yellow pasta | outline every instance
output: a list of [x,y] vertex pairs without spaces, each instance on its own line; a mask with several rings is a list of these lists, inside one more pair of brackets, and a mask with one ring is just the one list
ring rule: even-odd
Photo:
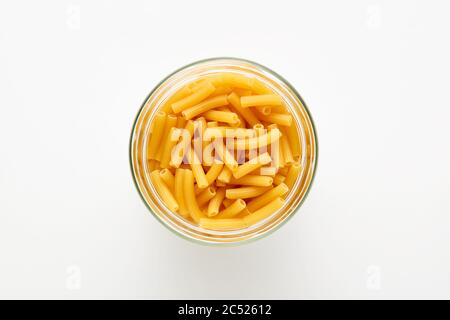
[[217,215],[219,212],[220,207],[225,197],[225,189],[223,188],[219,188],[216,192],[215,196],[211,199],[208,205],[207,214],[208,217],[212,217]]
[[284,196],[289,190],[289,189],[286,184],[282,183],[280,185],[253,199],[247,204],[247,207],[248,211],[253,212],[264,206],[275,199]]
[[227,95],[222,95],[214,97],[213,97],[206,100],[196,105],[181,112],[181,113],[186,120],[189,120],[197,116],[210,110],[218,107],[227,105],[228,103]]
[[160,176],[160,174],[158,170],[154,170],[156,171],[151,172],[151,178],[153,185],[165,204],[171,211],[176,212],[179,210],[179,206],[175,198],[169,188],[163,181]]
[[211,110],[204,113],[203,114],[204,118],[208,120],[216,121],[230,124],[234,124],[238,123],[239,119],[239,118],[236,113],[223,111]]
[[273,214],[278,210],[284,205],[284,200],[279,197],[278,197],[256,211],[242,218],[246,223],[249,226],[254,224],[268,217]]
[[281,97],[275,94],[269,94],[267,95],[257,95],[247,96],[241,97],[241,106],[245,108],[248,107],[255,106],[253,107],[259,106],[263,106],[267,105],[272,106],[278,106],[283,104]]
[[288,137],[289,142],[292,151],[293,157],[299,157],[301,154],[301,147],[297,130],[295,123],[294,123],[285,130]]
[[291,190],[300,172],[300,168],[301,168],[299,163],[295,163],[290,166],[288,173],[285,180],[285,184],[290,188]]
[[233,172],[232,171],[233,177],[237,179],[241,178],[247,174],[271,162],[271,158],[269,154],[267,152],[255,158],[250,160],[247,162],[241,165]]
[[174,181],[174,194],[177,201],[179,205],[179,214],[186,218],[189,217],[189,213],[184,199],[184,173],[185,169],[178,168],[176,171]]
[[199,207],[201,208],[209,202],[209,200],[213,198],[216,194],[216,192],[215,187],[209,187],[207,188],[197,196],[196,200]]
[[153,124],[153,129],[150,138],[150,140],[147,151],[147,155],[148,159],[155,159],[158,149],[158,147],[161,141],[160,141],[163,136],[165,125],[166,117],[166,113],[161,111],[156,114]]
[[184,171],[184,199],[189,213],[194,222],[199,223],[201,218],[206,217],[200,209],[197,203],[194,191],[194,178],[193,174],[191,170],[188,169]]
[[165,102],[161,109],[161,111],[163,111],[167,113],[171,113],[172,111],[171,105],[176,102],[184,98],[190,94],[192,93],[192,91],[189,87],[185,86],[179,90],[171,97]]
[[163,181],[169,188],[173,193],[174,190],[175,178],[171,171],[165,168],[166,169],[163,169],[159,172],[160,176]]
[[223,231],[230,230],[241,229],[247,227],[247,226],[246,222],[241,218],[223,219],[202,218],[199,222],[200,227],[207,229]]
[[239,149],[245,149],[258,148],[265,147],[277,141],[278,141],[281,136],[281,132],[277,129],[274,129],[269,131],[269,132],[259,136],[247,139],[237,140],[236,144],[236,148]]
[[174,115],[168,115],[166,119],[163,134],[161,138],[162,141],[159,141],[157,148],[158,149],[156,153],[155,159],[159,161],[161,161],[163,150],[164,152],[164,147],[166,142],[168,141],[169,137],[170,130],[174,127],[176,127],[177,119],[178,118]]
[[257,109],[258,112],[265,116],[267,116],[271,114],[272,110],[273,109],[269,106],[258,106],[254,108]]
[[271,113],[268,115],[264,115],[260,113],[258,113],[257,117],[262,121],[273,123],[283,126],[287,126],[288,127],[292,125],[292,116],[287,114],[275,113]]
[[234,92],[229,95],[228,96],[228,100],[234,110],[241,115],[250,126],[253,126],[261,122],[259,120],[249,108],[243,108],[240,103],[240,99],[238,95]]
[[273,187],[256,187],[252,186],[250,187],[243,187],[232,189],[227,189],[226,192],[226,198],[231,199],[244,199],[256,197],[266,192],[272,188]]
[[282,174],[277,174],[273,179],[273,184],[277,186],[284,182],[285,180],[285,176],[281,175]]
[[215,217],[218,219],[225,219],[232,218],[238,215],[241,211],[245,209],[246,205],[245,201],[241,199],[236,199],[230,206],[223,210],[219,212],[219,214]]
[[222,170],[217,179],[218,181],[223,183],[226,184],[230,182],[231,180],[232,175],[232,171],[227,167],[225,165]]
[[249,174],[239,179],[236,179],[232,177],[231,182],[231,184],[243,185],[264,187],[271,186],[274,181],[273,177],[257,175],[251,175]]
[[184,128],[186,126],[186,122],[187,122],[185,118],[183,117],[177,117],[177,122],[176,127],[179,128]]
[[[163,168],[167,168],[169,167],[169,163],[172,157],[172,153],[173,149],[177,143],[181,134],[178,132],[181,130],[175,127],[172,127],[169,132],[168,136],[166,140],[165,145],[162,146],[163,150],[162,153],[160,166]],[[179,137],[177,138],[174,137]]]
[[281,151],[283,155],[284,164],[288,166],[292,165],[294,161],[294,159],[292,153],[291,148],[288,141],[286,136],[284,135],[283,135],[280,140]]
[[200,160],[199,160],[197,155],[193,149],[191,147],[190,152],[190,157],[189,155],[190,161],[190,165],[194,176],[196,181],[199,188],[205,188],[208,186],[208,182],[202,166]]
[[172,104],[172,109],[174,113],[179,113],[184,110],[189,108],[199,103],[205,99],[215,91],[215,87],[210,82],[206,81],[203,85],[194,92],[186,97]]
[[292,188],[301,171],[298,161],[303,156],[296,124],[280,96],[260,81],[258,77],[251,77],[238,73],[226,72],[201,76],[196,80],[187,84],[166,99],[152,120],[147,147],[147,163],[154,188],[168,209],[204,229],[222,231],[246,228],[272,215],[284,205],[284,199]]

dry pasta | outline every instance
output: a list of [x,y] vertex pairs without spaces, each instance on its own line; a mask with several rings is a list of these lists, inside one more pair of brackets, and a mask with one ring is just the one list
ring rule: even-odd
[[150,127],[150,134],[147,140],[147,163],[150,170],[150,179],[165,206],[173,212],[205,229],[222,231],[246,228],[274,214],[284,206],[286,197],[301,174],[299,159],[302,155],[301,141],[298,135],[297,125],[281,97],[257,79],[231,72],[206,75],[184,86],[168,97],[153,117]]

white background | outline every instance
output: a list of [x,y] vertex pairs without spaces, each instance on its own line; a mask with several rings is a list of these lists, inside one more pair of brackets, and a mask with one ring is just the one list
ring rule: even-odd
[[[450,112],[449,83],[450,78],[449,3],[445,1],[186,1],[0,1],[0,298],[419,298],[450,298]],[[297,215],[275,234],[251,244],[233,248],[213,248],[190,243],[169,232],[150,215],[133,185],[128,160],[129,135],[137,110],[151,89],[170,72],[193,61],[214,56],[234,56],[254,60],[280,73],[297,88],[310,108],[318,130],[320,153],[317,175],[311,194]]]

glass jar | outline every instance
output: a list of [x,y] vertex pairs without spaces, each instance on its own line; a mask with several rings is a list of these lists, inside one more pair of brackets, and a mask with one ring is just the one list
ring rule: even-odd
[[[214,58],[196,62],[179,69],[160,82],[148,96],[139,111],[132,130],[130,145],[130,158],[133,177],[137,188],[144,202],[154,216],[170,230],[187,239],[206,244],[239,244],[260,238],[277,229],[291,217],[299,208],[309,192],[315,173],[317,161],[317,140],[314,125],[310,114],[301,96],[288,82],[275,72],[261,65],[247,60],[232,58]],[[300,174],[285,200],[285,206],[267,218],[245,229],[226,231],[217,231],[204,229],[183,218],[178,214],[170,211],[164,204],[151,182],[150,177],[150,171],[146,155],[147,146],[149,142],[150,125],[155,115],[164,102],[182,87],[207,75],[226,72],[239,74],[255,78],[271,89],[283,99],[286,106],[292,115],[298,131],[302,154],[298,160],[301,166]]]

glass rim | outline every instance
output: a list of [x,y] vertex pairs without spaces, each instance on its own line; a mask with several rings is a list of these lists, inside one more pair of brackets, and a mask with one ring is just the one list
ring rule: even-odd
[[[214,57],[195,61],[179,68],[169,74],[160,81],[153,88],[145,98],[138,110],[133,123],[129,143],[129,163],[134,184],[142,201],[153,216],[170,231],[180,237],[194,243],[215,247],[222,246],[230,247],[244,245],[263,238],[271,234],[280,228],[296,214],[303,204],[310,192],[315,179],[318,162],[319,149],[316,126],[309,109],[307,105],[300,94],[290,82],[273,70],[265,66],[251,60],[233,57]],[[291,213],[287,215],[284,219],[269,229],[257,235],[236,241],[224,242],[216,242],[194,238],[171,226],[155,213],[148,203],[141,191],[135,173],[135,169],[133,163],[133,143],[136,132],[136,128],[139,119],[149,99],[161,85],[163,85],[166,81],[179,72],[196,65],[209,62],[219,61],[226,60],[247,63],[268,73],[279,80],[288,87],[299,100],[307,116],[311,126],[312,138],[314,142],[314,155],[310,180],[300,201],[296,206]]]

